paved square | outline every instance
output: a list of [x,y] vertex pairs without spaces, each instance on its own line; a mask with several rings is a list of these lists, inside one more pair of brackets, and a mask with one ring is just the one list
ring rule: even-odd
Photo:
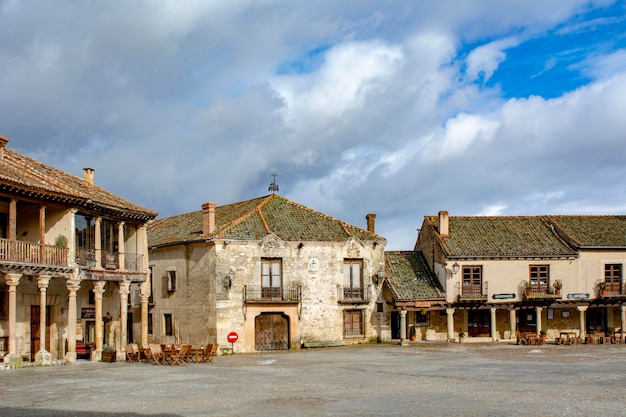
[[160,366],[143,363],[81,363],[77,365],[0,371],[3,386],[0,396],[0,415],[5,416],[364,416],[399,416],[412,415],[435,416],[623,416],[626,393],[626,345],[561,346],[549,345],[530,347],[505,344],[473,345],[419,343],[411,346],[375,345],[256,354],[242,354],[218,357],[213,364],[191,364],[183,366]]

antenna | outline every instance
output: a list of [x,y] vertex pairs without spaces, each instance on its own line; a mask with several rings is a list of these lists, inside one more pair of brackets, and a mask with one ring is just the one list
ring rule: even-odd
[[277,175],[276,172],[273,172],[272,177],[273,175],[273,179],[268,189],[268,191],[269,191],[273,194],[277,193],[279,191],[279,187],[277,183],[276,184],[276,179]]

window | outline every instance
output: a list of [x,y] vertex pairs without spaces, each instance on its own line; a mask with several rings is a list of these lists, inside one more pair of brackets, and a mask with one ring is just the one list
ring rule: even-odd
[[531,291],[543,293],[547,293],[549,280],[549,265],[530,265],[530,281]]
[[282,291],[282,259],[268,259],[262,259],[261,284],[262,299],[281,299]]
[[344,260],[343,279],[343,298],[349,300],[363,300],[362,282],[362,260]]
[[355,337],[363,337],[363,310],[344,310],[344,337],[348,338]]
[[172,292],[176,291],[176,271],[167,271],[167,288],[168,292]]
[[429,318],[430,316],[428,311],[415,311],[414,315],[415,319],[414,325],[417,327],[428,327],[429,325]]
[[620,290],[622,278],[622,264],[605,264],[604,269],[604,275],[606,284],[606,288],[607,292],[614,292],[618,294],[620,293]]
[[173,327],[172,314],[168,313],[164,313],[164,319],[165,335],[168,336],[173,336]]
[[147,333],[149,334],[153,334],[153,315],[154,314],[150,313],[148,315],[148,326]]
[[482,296],[482,266],[464,266],[462,270],[463,272],[463,283],[462,292],[464,296]]

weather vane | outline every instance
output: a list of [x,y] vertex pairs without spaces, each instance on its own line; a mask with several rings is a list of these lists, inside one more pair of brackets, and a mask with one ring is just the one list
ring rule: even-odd
[[279,191],[279,187],[276,181],[277,174],[275,172],[272,174],[273,178],[273,179],[268,189],[268,191],[272,192],[273,195]]

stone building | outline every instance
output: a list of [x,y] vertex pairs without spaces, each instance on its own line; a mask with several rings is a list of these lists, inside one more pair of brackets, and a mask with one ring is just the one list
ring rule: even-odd
[[446,313],[446,325],[436,329],[437,338],[455,340],[462,331],[472,340],[488,340],[515,339],[517,332],[546,332],[548,338],[557,338],[561,332],[572,332],[583,338],[587,333],[606,332],[611,328],[624,328],[626,324],[626,293],[623,278],[623,271],[626,260],[626,216],[523,216],[513,217],[451,216],[442,211],[439,216],[425,216],[415,247],[423,256],[429,268],[437,277],[446,294],[445,303],[432,303],[429,314]]
[[210,203],[202,204],[202,210],[153,221],[148,230],[151,275],[154,305],[150,312],[150,339],[164,343],[178,342],[199,345],[216,342],[224,349],[231,348],[226,336],[231,332],[238,333],[238,342],[232,346],[237,353],[310,346],[352,343],[379,337],[378,315],[373,314],[382,282],[385,239],[375,234],[374,214],[367,215],[367,230],[356,227],[298,204],[276,194],[221,206]]
[[[77,344],[94,359],[99,359],[104,345],[111,345],[123,358],[123,344],[132,340],[147,341],[147,313],[149,292],[146,225],[157,213],[124,200],[95,185],[93,169],[86,168],[83,180],[53,168],[6,148],[9,139],[0,136],[0,354],[10,366],[19,366],[24,359],[46,365],[60,358],[72,362],[76,359]],[[129,299],[129,293],[137,296]]]

